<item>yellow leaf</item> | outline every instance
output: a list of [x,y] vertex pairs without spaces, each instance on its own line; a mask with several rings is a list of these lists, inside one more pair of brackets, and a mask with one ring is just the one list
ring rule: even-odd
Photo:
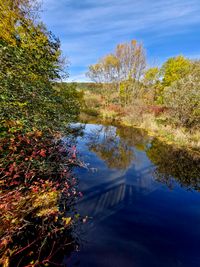
[[66,225],[68,225],[71,221],[72,218],[70,217],[66,217],[68,218],[62,218]]

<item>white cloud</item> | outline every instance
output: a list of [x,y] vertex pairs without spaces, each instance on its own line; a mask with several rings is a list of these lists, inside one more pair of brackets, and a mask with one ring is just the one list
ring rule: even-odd
[[[73,67],[78,67],[82,69],[98,60],[100,56],[111,51],[117,43],[135,38],[143,41],[146,47],[151,51],[156,47],[163,54],[168,52],[175,53],[175,48],[180,47],[180,53],[184,47],[185,50],[194,49],[195,45],[191,43],[190,48],[183,43],[188,41],[184,39],[186,35],[196,40],[191,34],[193,27],[200,27],[200,5],[199,0],[153,0],[155,1],[143,0],[138,1],[134,0],[97,0],[43,0],[44,4],[42,18],[51,30],[60,37],[64,54],[68,55]],[[160,50],[159,45],[170,41],[170,37],[175,39],[176,36],[180,36],[180,40],[176,40],[172,47],[166,47],[164,52]],[[76,73],[76,77],[80,77],[81,73]],[[191,52],[199,54],[200,50]],[[197,34],[200,36],[200,29]]]

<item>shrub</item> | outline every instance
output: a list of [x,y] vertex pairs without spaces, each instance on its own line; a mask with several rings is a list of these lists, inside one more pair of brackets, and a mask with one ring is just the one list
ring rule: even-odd
[[90,108],[86,108],[85,110],[84,108],[84,112],[89,115],[92,116],[98,116],[99,115],[99,111],[95,109]]
[[[0,191],[1,195],[0,212],[0,265],[7,266],[43,266],[46,264],[50,264],[57,254],[66,246],[74,248],[76,243],[72,235],[72,228],[77,220],[76,215],[72,211],[73,203],[80,194],[77,190],[77,180],[72,176],[71,167],[76,163],[76,158],[69,145],[56,142],[50,137],[44,137],[41,132],[37,131],[25,135],[18,132],[12,137],[1,139],[0,148],[2,155],[0,162]],[[71,251],[68,248],[66,252]],[[59,262],[63,260],[60,257]]]
[[176,125],[181,125],[187,127],[198,127],[200,124],[200,62],[195,62],[191,71],[186,77],[180,80],[175,82],[169,87],[165,88],[163,96],[164,96],[164,101],[165,105],[171,109],[172,117],[174,118]]

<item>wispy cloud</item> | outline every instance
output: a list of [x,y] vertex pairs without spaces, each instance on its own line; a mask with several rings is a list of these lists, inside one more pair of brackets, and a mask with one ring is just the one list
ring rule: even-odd
[[119,1],[115,0],[43,0],[43,9],[42,18],[51,30],[60,37],[64,54],[68,57],[71,62],[71,74],[78,79],[83,76],[84,71],[86,71],[88,65],[97,61],[99,57],[113,50],[114,46],[118,43],[132,39],[137,39],[143,42],[150,58],[160,58],[161,62],[165,57],[181,53],[188,55],[193,54],[200,54],[199,41],[200,43],[200,5],[199,0],[156,0],[152,1],[146,0],[123,0]]

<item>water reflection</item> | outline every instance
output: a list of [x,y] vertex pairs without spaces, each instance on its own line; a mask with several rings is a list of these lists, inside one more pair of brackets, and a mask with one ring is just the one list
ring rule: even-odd
[[128,168],[130,164],[133,160],[134,159],[134,155],[132,147],[127,144],[126,139],[121,139],[118,135],[115,127],[107,126],[102,126],[93,130],[92,130],[88,136],[88,148],[92,151],[96,153],[98,157],[99,157],[106,162],[108,167],[111,168],[124,169]]
[[102,182],[99,178],[98,173],[96,174],[97,178],[96,183],[93,185],[90,184],[88,179],[88,187],[84,191],[84,199],[80,201],[79,206],[80,210],[84,212],[84,216],[88,214],[97,221],[98,220],[105,220],[105,218],[117,212],[124,207],[126,207],[133,204],[136,199],[142,195],[147,195],[156,190],[157,186],[151,176],[152,172],[151,166],[136,171],[132,168],[125,173],[125,175],[121,175],[121,172],[117,172],[114,174],[118,174],[119,177],[115,176],[113,180],[113,173],[107,173],[106,182]]
[[150,143],[152,138],[146,135],[148,134],[144,131],[145,130],[129,127],[123,127],[121,126],[116,128],[116,133],[120,138],[121,139],[125,141],[129,146],[134,147],[138,150],[145,151],[148,146],[149,142]]
[[[75,255],[67,266],[88,266],[103,267],[124,266],[151,267],[159,266],[166,267],[181,266],[186,267],[199,266],[200,259],[198,245],[200,241],[200,234],[199,230],[200,218],[199,208],[200,204],[200,196],[197,191],[199,187],[199,177],[200,171],[199,159],[185,152],[163,144],[157,140],[149,137],[142,131],[126,127],[118,127],[87,124],[83,128],[80,135],[76,135],[77,148],[85,161],[93,168],[97,169],[96,173],[85,169],[77,169],[80,181],[80,189],[85,195],[77,204],[81,214],[91,218],[86,226],[84,239],[88,242],[84,242],[82,251]],[[167,188],[171,186],[171,181],[178,182],[172,191]],[[196,190],[187,192],[184,187]]]
[[200,157],[187,152],[186,150],[176,149],[178,148],[163,143],[154,138],[148,137],[144,131],[128,127],[97,126],[87,133],[87,143],[88,149],[96,154],[98,158],[102,159],[106,163],[108,168],[112,169],[125,170],[131,167],[132,164],[139,164],[139,158],[135,156],[136,151],[143,151],[155,167],[154,178],[158,181],[164,183],[172,189],[174,182],[178,182],[182,186],[186,187],[190,189],[199,190],[200,188]]
[[80,137],[84,137],[85,133],[85,129],[86,125],[81,123],[72,123],[68,125],[66,129],[67,137],[68,139],[74,143],[75,142],[77,142],[77,138]]
[[155,139],[151,144],[151,147],[147,151],[147,155],[156,166],[155,174],[155,178],[159,181],[166,184],[172,189],[174,182],[180,183],[178,184],[189,189],[200,190],[200,157],[197,155],[192,155],[188,151],[175,148],[170,145],[164,144],[159,141]]

